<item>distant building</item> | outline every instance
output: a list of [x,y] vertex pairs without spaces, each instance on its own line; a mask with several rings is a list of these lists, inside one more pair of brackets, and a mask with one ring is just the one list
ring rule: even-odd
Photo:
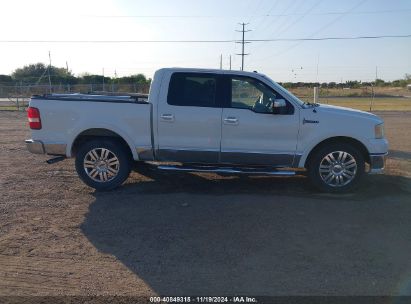
[[407,87],[408,90],[411,90],[411,84],[408,84]]

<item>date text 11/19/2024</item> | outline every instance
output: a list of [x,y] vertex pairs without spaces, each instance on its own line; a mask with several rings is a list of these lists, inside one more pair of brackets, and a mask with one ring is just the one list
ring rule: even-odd
[[203,296],[193,297],[169,297],[150,297],[150,302],[153,303],[258,303],[257,299],[253,297],[242,296],[224,297]]

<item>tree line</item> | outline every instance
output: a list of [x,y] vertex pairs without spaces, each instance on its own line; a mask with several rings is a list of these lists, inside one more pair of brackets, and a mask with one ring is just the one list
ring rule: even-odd
[[[48,66],[42,63],[36,63],[27,65],[21,68],[17,68],[11,75],[0,75],[0,84],[7,85],[13,85],[17,83],[22,85],[33,84],[49,84],[49,73],[51,83],[55,85],[64,84],[68,84],[72,85],[79,84],[114,84],[118,85],[125,84],[131,84],[150,85],[151,79],[142,74],[136,74],[128,76],[118,77],[110,77],[86,73],[76,77],[69,69],[52,66]],[[314,87],[331,88],[357,88],[374,86],[381,87],[405,87],[411,83],[411,74],[405,74],[404,78],[392,81],[385,81],[381,79],[377,79],[373,82],[351,81],[347,81],[343,83],[329,82],[284,82],[280,84],[287,88]]]
[[317,82],[284,82],[280,84],[286,88],[292,88],[309,87],[307,88],[319,87],[332,89],[335,88],[353,88],[372,87],[370,86],[379,87],[405,87],[409,84],[411,84],[411,74],[405,74],[404,78],[392,81],[385,81],[381,79],[377,79],[372,82],[352,81],[352,80],[340,83],[332,82],[325,82],[321,83]]
[[114,78],[105,76],[86,73],[76,77],[69,69],[52,66],[48,66],[42,63],[36,63],[27,65],[21,68],[17,68],[11,75],[0,75],[0,84],[7,85],[13,85],[17,83],[22,85],[35,84],[42,85],[49,84],[49,73],[50,75],[50,81],[52,85],[67,84],[73,85],[80,84],[100,84],[104,83],[109,85],[114,84],[118,85],[125,84],[135,84],[148,85],[151,83],[151,79],[146,77],[144,74],[136,74],[128,76]]

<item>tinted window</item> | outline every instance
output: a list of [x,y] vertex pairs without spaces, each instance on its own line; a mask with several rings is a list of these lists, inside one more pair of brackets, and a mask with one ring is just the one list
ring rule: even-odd
[[207,75],[203,75],[182,73],[174,73],[171,78],[170,82],[167,102],[171,105],[186,106],[211,107],[216,106],[216,88],[217,84],[216,77]]
[[253,111],[263,113],[272,113],[273,111],[272,106],[273,102],[276,98],[276,94],[260,82],[254,79],[250,78],[232,78],[231,85],[232,98],[231,99],[231,106],[234,108],[241,108],[253,110]]
[[[276,99],[284,99],[283,97],[261,82],[253,78],[245,77],[233,77],[231,80],[231,107],[233,108],[248,109],[258,113],[274,113],[273,105]],[[281,109],[281,113],[274,112],[277,114],[293,114],[293,107],[287,101],[285,109]]]

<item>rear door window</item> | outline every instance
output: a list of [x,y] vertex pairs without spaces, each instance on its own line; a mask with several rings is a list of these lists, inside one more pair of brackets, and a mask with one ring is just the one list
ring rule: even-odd
[[217,77],[212,74],[184,73],[174,73],[171,77],[167,100],[168,105],[183,106],[210,107],[216,107],[217,79]]

